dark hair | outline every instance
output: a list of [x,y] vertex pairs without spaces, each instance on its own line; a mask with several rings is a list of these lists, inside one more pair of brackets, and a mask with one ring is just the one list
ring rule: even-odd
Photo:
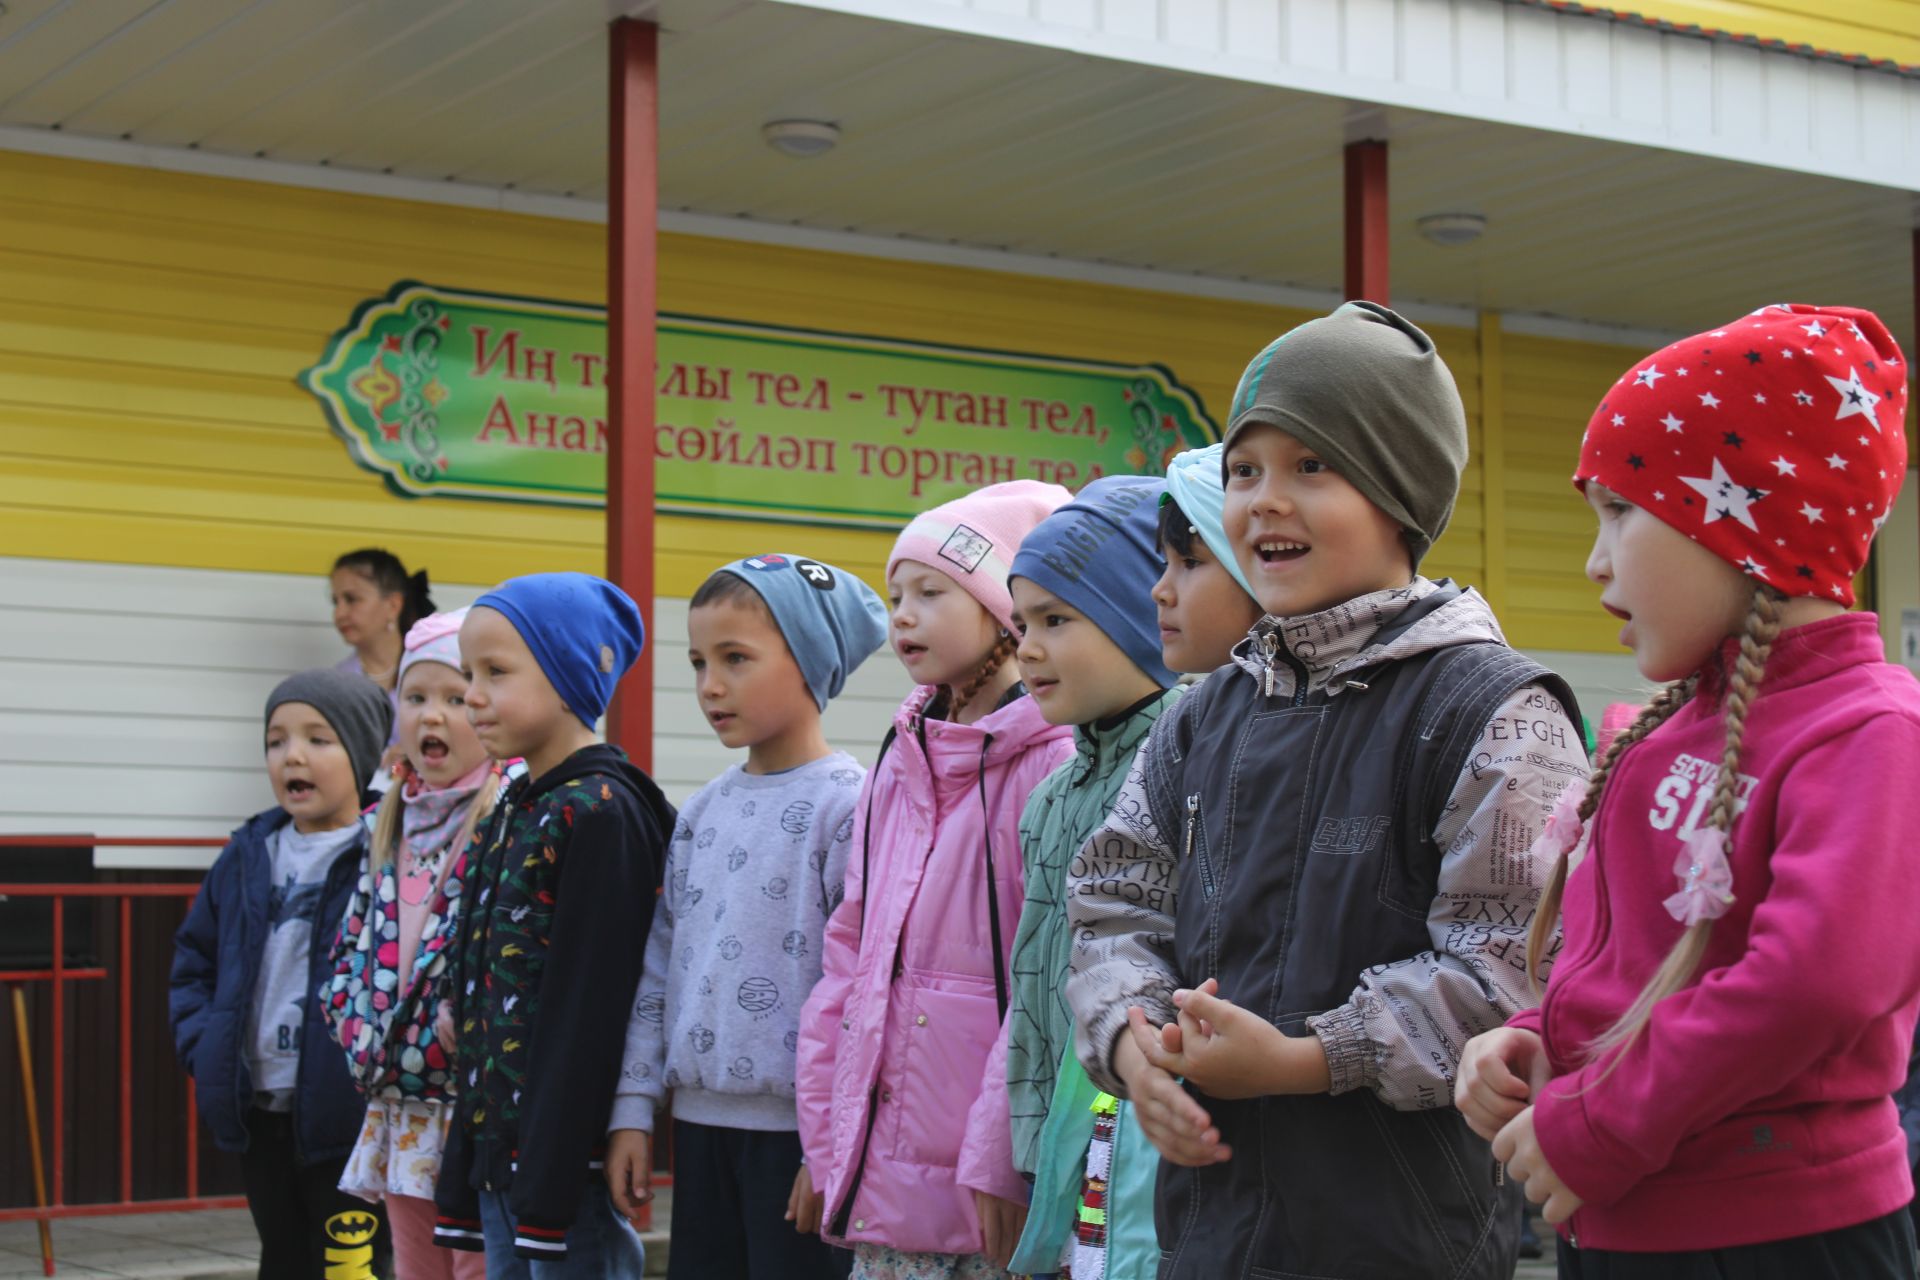
[[739,574],[723,569],[712,573],[695,592],[689,603],[689,609],[730,602],[738,606],[756,608],[770,620],[774,620],[772,612],[763,597]]
[[333,571],[348,570],[368,578],[382,595],[398,594],[403,597],[402,609],[396,625],[402,637],[419,621],[435,611],[428,574],[424,569],[409,575],[402,561],[386,549],[369,547],[349,552],[337,558],[333,566]]
[[1197,534],[1189,518],[1176,501],[1169,497],[1164,500],[1159,510],[1158,541],[1161,546],[1170,548],[1181,557],[1191,556],[1197,539]]

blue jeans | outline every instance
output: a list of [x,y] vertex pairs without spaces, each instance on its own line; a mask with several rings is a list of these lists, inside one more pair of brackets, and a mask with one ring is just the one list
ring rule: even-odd
[[580,1213],[566,1237],[566,1259],[556,1262],[529,1260],[516,1256],[513,1245],[515,1225],[505,1192],[480,1192],[481,1215],[489,1280],[644,1280],[644,1250],[639,1236],[615,1209],[605,1184],[598,1180],[583,1186]]

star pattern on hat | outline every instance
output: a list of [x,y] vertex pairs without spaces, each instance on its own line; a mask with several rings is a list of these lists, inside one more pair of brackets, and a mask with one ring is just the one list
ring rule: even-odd
[[1863,385],[1856,370],[1849,365],[1848,376],[1844,379],[1826,375],[1825,380],[1841,395],[1841,402],[1835,417],[1836,422],[1857,415],[1865,415],[1877,434],[1881,430],[1874,411],[1881,398]]
[[[1901,353],[1883,324],[1868,311],[1784,303],[1764,308],[1716,330],[1681,340],[1642,359],[1621,376],[1588,427],[1576,482],[1596,481],[1654,514],[1744,573],[1792,593],[1852,602],[1853,583],[1876,533],[1885,526],[1906,467],[1905,417],[1908,395]],[[1681,370],[1716,378],[1711,391],[1696,391]],[[1716,415],[1704,431],[1698,417],[1710,410]]]
[[1768,496],[1770,492],[1735,484],[1719,459],[1714,458],[1709,478],[1681,476],[1681,481],[1706,498],[1708,512],[1704,521],[1710,524],[1720,519],[1733,518],[1757,533],[1758,527],[1751,514],[1751,505]]

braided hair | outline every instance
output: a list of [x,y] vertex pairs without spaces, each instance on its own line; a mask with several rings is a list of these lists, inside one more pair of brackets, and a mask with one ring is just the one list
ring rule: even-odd
[[[1719,772],[1706,822],[1728,841],[1738,810],[1739,766],[1748,715],[1780,628],[1785,597],[1771,587],[1755,586],[1724,697],[1725,736]],[[1586,1048],[1589,1059],[1629,1046],[1643,1031],[1657,1002],[1683,987],[1698,968],[1710,940],[1714,921],[1704,918],[1687,929],[1623,1015]],[[1593,773],[1578,814],[1584,824],[1591,821],[1597,811],[1605,784],[1626,751],[1670,718],[1693,697],[1698,685],[1697,675],[1666,686],[1614,740]],[[1528,934],[1527,969],[1538,991],[1541,961],[1560,918],[1564,890],[1569,871],[1569,854],[1558,858]]]

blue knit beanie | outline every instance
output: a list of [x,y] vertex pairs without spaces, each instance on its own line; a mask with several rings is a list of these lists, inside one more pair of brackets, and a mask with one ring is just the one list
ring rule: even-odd
[[1165,567],[1158,544],[1158,506],[1167,486],[1159,477],[1109,476],[1088,483],[1072,501],[1056,510],[1023,539],[1008,576],[1025,577],[1090,619],[1146,674],[1163,687],[1172,687],[1178,677],[1164,665],[1151,590]]
[[829,700],[839,694],[853,671],[886,641],[890,613],[876,592],[852,573],[805,557],[770,553],[731,562],[715,572],[729,573],[745,581],[765,602],[797,663],[819,708],[824,710]]
[[509,580],[476,599],[473,608],[488,607],[504,615],[519,633],[550,683],[570,710],[591,730],[604,713],[619,679],[633,665],[644,644],[644,629],[638,607],[624,591],[602,578],[574,572],[529,575]]

